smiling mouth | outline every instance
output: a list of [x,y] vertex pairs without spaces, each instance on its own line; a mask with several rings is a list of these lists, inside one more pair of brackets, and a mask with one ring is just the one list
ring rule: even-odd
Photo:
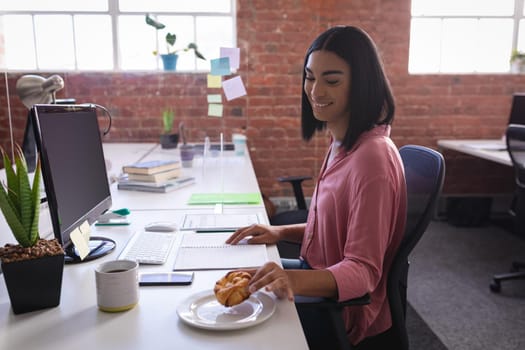
[[314,108],[323,108],[328,106],[332,104],[333,103],[312,103]]

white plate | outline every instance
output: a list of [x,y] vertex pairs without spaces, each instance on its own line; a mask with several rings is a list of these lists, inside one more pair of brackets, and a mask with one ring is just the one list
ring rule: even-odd
[[261,292],[257,292],[253,294],[246,300],[240,304],[233,307],[226,307],[220,304],[216,299],[213,290],[208,290],[193,295],[182,302],[177,309],[177,313],[182,321],[192,326],[204,329],[215,330],[235,330],[254,326],[263,322],[273,315],[276,307],[275,301],[269,296]]

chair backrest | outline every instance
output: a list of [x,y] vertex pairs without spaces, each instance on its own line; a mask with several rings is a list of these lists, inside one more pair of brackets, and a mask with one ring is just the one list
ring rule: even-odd
[[517,124],[509,124],[507,128],[506,135],[506,139],[507,149],[515,170],[515,177],[516,183],[520,188],[525,188],[525,125]]
[[406,311],[406,295],[409,262],[407,258],[426,230],[433,216],[443,185],[445,173],[445,163],[442,155],[438,152],[426,147],[414,145],[402,146],[399,151],[404,165],[408,196],[407,205],[407,222],[404,237],[397,252],[389,272],[387,290],[392,317],[393,327],[393,333],[400,345],[399,349],[408,349],[408,338],[405,321]]

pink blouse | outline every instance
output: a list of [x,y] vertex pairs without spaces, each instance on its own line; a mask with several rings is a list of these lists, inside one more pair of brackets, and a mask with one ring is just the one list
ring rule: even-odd
[[406,218],[406,203],[407,199],[403,165],[396,147],[390,139],[390,126],[381,125],[376,127],[360,136],[355,146],[348,153],[342,148],[328,166],[326,157],[312,199],[302,244],[301,255],[313,269],[327,269],[332,273],[336,281],[338,290],[338,300],[342,301],[370,293],[371,301],[370,305],[346,308],[344,314],[347,333],[352,344],[356,344],[365,338],[385,331],[391,327],[391,318],[386,291],[387,273],[404,233]]

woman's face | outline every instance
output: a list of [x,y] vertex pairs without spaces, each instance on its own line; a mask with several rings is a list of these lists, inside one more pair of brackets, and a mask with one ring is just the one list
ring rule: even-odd
[[316,119],[327,122],[327,126],[336,140],[342,140],[346,132],[348,126],[350,111],[349,97],[351,72],[348,64],[341,58],[333,52],[320,50],[311,53],[308,58],[305,69],[306,78],[304,84],[304,90],[312,107],[313,113]]

